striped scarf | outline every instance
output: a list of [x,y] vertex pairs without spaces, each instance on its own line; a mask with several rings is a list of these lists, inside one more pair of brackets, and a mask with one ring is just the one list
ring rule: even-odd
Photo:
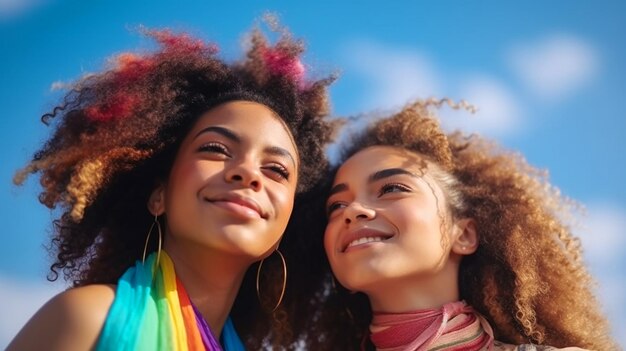
[[[222,349],[203,317],[191,302],[181,282],[177,279],[171,259],[165,252],[161,251],[158,268],[155,264],[156,253],[151,254],[143,263],[139,261],[125,272],[118,282],[115,298],[109,312],[96,347],[97,351],[106,350],[170,350],[174,351],[203,350],[213,351]],[[225,351],[243,351],[244,348],[229,317],[224,327],[222,337]]]
[[460,351],[491,350],[493,346],[493,332],[487,321],[470,306],[466,305],[462,300],[446,304],[442,308],[420,310],[403,313],[385,313],[375,312],[370,327],[374,331],[371,335],[371,340],[379,351]]

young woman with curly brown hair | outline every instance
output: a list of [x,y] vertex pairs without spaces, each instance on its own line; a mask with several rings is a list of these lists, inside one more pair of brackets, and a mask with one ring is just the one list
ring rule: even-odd
[[[297,292],[284,287],[303,278],[308,274],[300,250],[302,238],[285,232],[291,214],[326,170],[324,147],[331,139],[332,126],[325,117],[328,113],[327,88],[333,78],[314,80],[306,77],[300,58],[304,46],[282,29],[276,44],[270,44],[260,30],[254,30],[245,60],[231,64],[217,57],[217,48],[194,38],[165,31],[145,31],[161,45],[154,53],[117,55],[110,68],[79,80],[55,109],[41,119],[55,129],[53,135],[14,180],[21,184],[29,173],[38,173],[43,190],[38,198],[46,206],[59,209],[59,216],[54,222],[52,245],[57,257],[51,268],[53,280],[62,272],[75,286],[53,298],[31,319],[9,346],[9,350],[160,349],[165,350],[242,349],[242,343],[252,350],[267,345],[288,345],[297,339],[289,325],[297,327],[298,320],[288,320],[287,316],[307,314],[312,306],[294,303]],[[271,256],[263,265],[253,264]]]
[[375,348],[381,350],[541,350],[569,347],[599,350],[615,350],[607,323],[592,292],[592,279],[583,264],[579,242],[565,221],[572,207],[547,180],[546,175],[527,164],[519,154],[504,151],[477,135],[445,134],[429,108],[444,101],[427,101],[414,103],[391,117],[374,122],[350,143],[335,174],[326,203],[328,221],[324,238],[324,244],[331,268],[338,282],[332,292],[320,324],[333,323],[333,330],[325,338],[341,349]]

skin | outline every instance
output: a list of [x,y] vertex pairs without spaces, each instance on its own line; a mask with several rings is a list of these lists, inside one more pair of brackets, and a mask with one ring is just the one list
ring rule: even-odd
[[[324,246],[333,272],[340,283],[350,290],[365,293],[368,297],[373,311],[397,313],[429,308],[437,308],[447,303],[459,300],[458,274],[461,258],[476,251],[478,243],[475,221],[469,218],[453,218],[446,201],[445,192],[432,175],[432,170],[437,167],[420,155],[400,148],[385,146],[373,146],[364,149],[350,157],[338,170],[326,204],[329,219],[324,238]],[[517,350],[517,346],[495,341],[494,350]],[[538,350],[583,350],[573,347],[560,349],[537,345]],[[360,239],[376,237],[383,239],[368,240]]]
[[[292,212],[298,176],[299,159],[293,139],[285,124],[272,110],[258,103],[242,101],[233,101],[217,106],[201,116],[183,141],[173,164],[168,180],[156,188],[148,201],[147,207],[152,214],[167,217],[163,247],[173,260],[178,278],[182,281],[192,301],[200,311],[216,335],[220,334],[249,264],[268,256],[277,247]],[[7,350],[86,350],[94,347],[115,295],[115,285],[91,285],[68,290],[56,296],[40,309],[18,334],[9,346]]]
[[[478,243],[473,221],[469,219],[453,219],[449,213],[443,191],[430,175],[422,169],[423,159],[420,155],[401,149],[383,146],[375,146],[364,149],[347,160],[338,170],[327,204],[329,219],[324,238],[325,249],[333,271],[340,283],[350,290],[367,293],[374,311],[399,312],[440,306],[447,302],[458,300],[457,276],[461,257],[475,251]],[[363,237],[379,237],[384,240],[358,244],[348,247],[349,242]]]

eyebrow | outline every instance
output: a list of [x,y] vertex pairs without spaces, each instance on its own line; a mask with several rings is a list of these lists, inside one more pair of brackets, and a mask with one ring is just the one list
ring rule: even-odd
[[296,162],[294,158],[289,151],[283,148],[276,146],[270,146],[264,149],[265,153],[272,155],[284,157],[288,158],[293,163],[294,167],[296,166]]
[[[231,130],[227,128],[216,126],[210,126],[203,129],[196,134],[195,139],[202,134],[210,132],[214,132],[223,136],[237,143],[241,143],[241,139],[236,133]],[[268,154],[278,156],[285,157],[289,159],[295,167],[297,163],[294,158],[289,151],[283,148],[276,146],[270,146],[266,148],[265,147],[264,152]]]
[[407,170],[400,168],[392,168],[388,169],[384,169],[374,173],[368,177],[368,183],[370,183],[386,178],[397,175],[408,175],[413,177],[417,177],[415,174]]
[[205,128],[198,132],[194,138],[194,139],[201,135],[202,134],[210,132],[214,132],[219,134],[235,142],[239,143],[241,142],[241,138],[232,131],[229,129],[223,127],[215,126],[210,126],[206,128]]
[[339,192],[340,192],[348,190],[348,186],[344,183],[340,183],[332,187],[330,191],[329,192],[328,197],[329,197]]
[[[389,168],[391,169],[386,169],[378,171],[374,173],[368,177],[368,183],[372,183],[382,179],[397,175],[407,175],[418,178],[415,174],[411,172],[401,168]],[[328,197],[340,192],[348,190],[348,185],[345,183],[339,183],[331,188],[329,192]]]

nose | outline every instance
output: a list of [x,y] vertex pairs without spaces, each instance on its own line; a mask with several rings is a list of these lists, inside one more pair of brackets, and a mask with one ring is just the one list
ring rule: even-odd
[[356,221],[361,220],[370,220],[374,218],[376,214],[375,210],[371,208],[367,207],[362,204],[358,202],[352,202],[343,210],[344,220],[345,224],[349,224]]
[[255,191],[261,190],[262,186],[262,177],[260,169],[253,164],[250,160],[246,160],[234,164],[226,170],[225,174],[225,178],[226,182],[230,183],[239,182],[243,187],[250,188]]

